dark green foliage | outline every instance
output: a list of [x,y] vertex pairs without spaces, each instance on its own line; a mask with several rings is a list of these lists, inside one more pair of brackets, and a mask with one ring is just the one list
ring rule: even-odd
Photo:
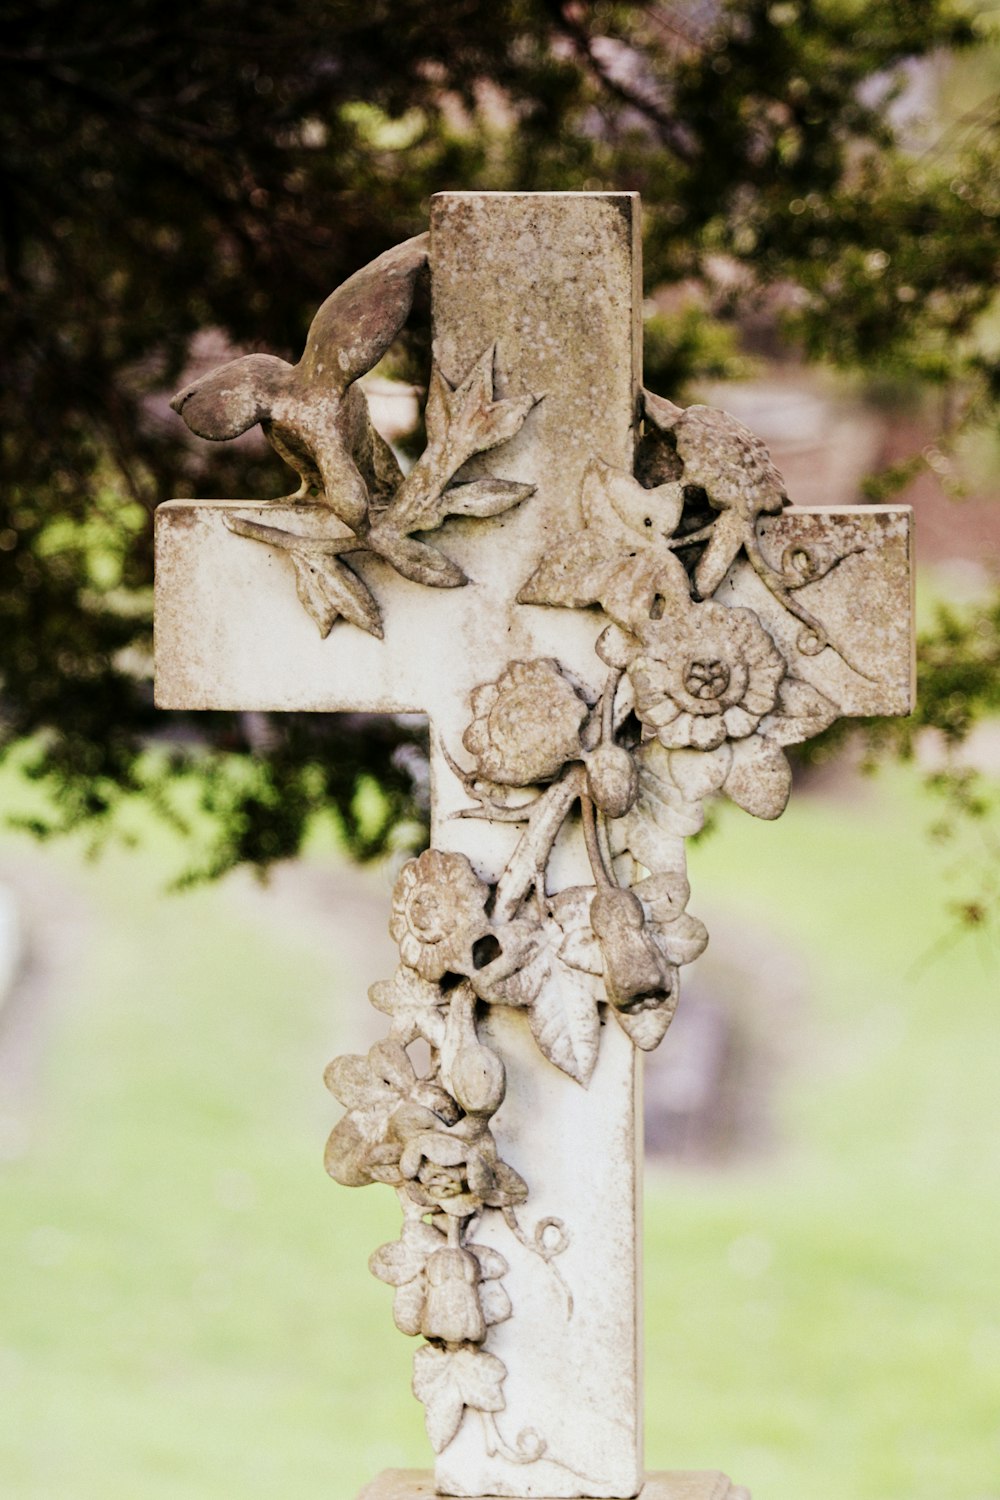
[[[235,716],[154,713],[148,681],[152,511],[169,495],[272,495],[289,484],[279,463],[254,443],[214,446],[192,440],[165,404],[189,367],[192,339],[208,329],[221,348],[298,356],[314,308],[352,270],[425,225],[428,195],[442,187],[637,188],[645,198],[649,284],[690,282],[702,288],[698,305],[651,328],[650,373],[676,396],[698,375],[732,370],[734,317],[770,288],[783,286],[795,333],[810,354],[955,383],[982,420],[1000,396],[1000,368],[966,336],[993,295],[997,268],[998,144],[992,123],[918,154],[899,138],[892,111],[899,65],[974,42],[970,21],[943,0],[872,5],[846,0],[667,5],[560,3],[554,0],[260,0],[0,0],[0,749],[31,741],[33,772],[53,793],[53,827],[111,828],[123,799],[140,794],[174,817],[197,789],[219,832],[204,871],[294,854],[316,809],[332,810],[359,856],[379,851],[402,818],[418,816],[409,770],[421,735],[413,726],[312,716],[262,724]],[[424,307],[395,365],[420,380],[427,333]],[[366,778],[383,789],[380,811],[362,814]],[[959,664],[968,639],[961,630],[938,644]],[[710,269],[722,258],[739,272],[722,288]]]

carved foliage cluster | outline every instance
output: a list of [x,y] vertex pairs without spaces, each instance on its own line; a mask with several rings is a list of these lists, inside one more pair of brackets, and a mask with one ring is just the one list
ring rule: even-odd
[[[463,814],[522,826],[514,851],[495,885],[484,884],[464,855],[432,849],[405,865],[395,888],[391,929],[402,959],[394,979],[371,990],[372,1003],[391,1017],[390,1040],[349,1067],[373,1081],[351,1098],[335,1063],[330,1085],[350,1110],[331,1138],[329,1168],[342,1182],[385,1181],[397,1188],[405,1212],[401,1242],[376,1252],[371,1270],[394,1286],[397,1326],[428,1341],[416,1356],[414,1390],[425,1405],[429,1435],[438,1450],[451,1441],[467,1408],[479,1414],[491,1449],[526,1464],[548,1452],[544,1440],[529,1430],[510,1448],[496,1429],[506,1370],[483,1346],[490,1326],[510,1315],[502,1257],[470,1239],[471,1227],[488,1208],[501,1211],[517,1237],[550,1259],[567,1241],[560,1225],[554,1253],[526,1237],[515,1215],[529,1191],[515,1168],[499,1159],[489,1122],[503,1098],[503,1064],[475,1035],[475,1003],[520,1008],[547,1060],[585,1087],[597,1063],[604,1005],[636,1046],[649,1051],[659,1044],[679,1004],[679,971],[706,947],[707,930],[688,910],[685,840],[703,827],[705,798],[720,793],[761,819],[780,816],[790,792],[790,768],[783,748],[822,731],[837,715],[837,705],[804,680],[755,613],[711,598],[738,556],[745,557],[780,604],[800,622],[795,652],[810,656],[833,646],[823,626],[795,599],[795,591],[842,559],[784,558],[779,572],[761,554],[756,522],[785,503],[781,482],[761,443],[726,414],[696,407],[683,412],[647,395],[647,431],[635,476],[595,459],[586,470],[581,493],[582,527],[554,544],[520,590],[521,604],[602,609],[608,621],[595,646],[605,679],[595,698],[555,659],[514,660],[471,696],[469,720],[452,763],[471,799]],[[552,893],[545,878],[551,852],[566,823],[579,815],[592,882]],[[404,1049],[419,1037],[430,1047],[431,1071],[417,1079]]]
[[[552,1265],[569,1240],[560,1222],[543,1218],[529,1236],[518,1219],[529,1185],[500,1155],[492,1125],[507,1088],[504,1064],[476,1033],[477,1005],[522,1009],[544,1058],[585,1087],[597,1066],[603,1006],[642,1050],[658,1046],[679,1004],[679,971],[706,947],[707,930],[688,910],[685,840],[702,827],[704,798],[721,793],[758,818],[776,818],[790,795],[790,770],[783,748],[822,731],[838,713],[836,704],[795,674],[795,660],[837,648],[797,594],[843,559],[791,550],[775,568],[761,551],[757,522],[787,503],[782,482],[762,443],[725,413],[697,406],[683,410],[647,393],[635,474],[593,458],[582,481],[581,527],[555,542],[521,587],[520,604],[603,611],[607,623],[596,644],[602,690],[591,694],[555,659],[511,660],[496,679],[476,689],[454,768],[471,798],[464,815],[518,824],[521,834],[499,880],[488,886],[463,854],[430,849],[402,868],[394,893],[391,927],[401,961],[393,978],[372,988],[371,1002],[390,1019],[389,1037],[362,1056],[339,1057],[327,1071],[327,1083],[346,1111],[327,1142],[327,1170],[345,1186],[384,1182],[396,1191],[404,1217],[399,1238],[371,1256],[371,1272],[394,1289],[393,1317],[402,1332],[426,1340],[415,1356],[414,1383],[436,1451],[452,1442],[468,1410],[477,1414],[488,1450],[520,1464],[551,1456],[544,1439],[529,1429],[508,1446],[498,1430],[506,1368],[485,1346],[490,1328],[511,1316],[504,1255],[475,1239],[475,1227],[489,1210],[501,1213],[516,1240]],[[300,598],[324,636],[339,616],[378,637],[383,630],[378,604],[347,558],[367,551],[419,584],[451,588],[467,581],[455,563],[426,539],[449,516],[490,517],[529,498],[534,486],[490,476],[462,482],[463,465],[515,437],[538,398],[530,394],[498,398],[492,345],[454,387],[434,368],[426,405],[427,447],[406,478],[372,427],[356,380],[379,359],[405,319],[427,250],[422,236],[380,258],[335,292],[317,315],[298,366],[255,355],[206,378],[177,397],[178,409],[203,436],[229,437],[257,421],[303,479],[296,500],[312,496],[328,510],[327,523],[310,537],[236,514],[228,524],[242,536],[280,548],[292,559]],[[798,625],[794,653],[785,653],[754,611],[721,603],[720,584],[741,557]],[[546,880],[550,854],[566,823],[579,817],[589,862],[590,882],[553,893]],[[409,1050],[418,1041],[427,1060],[419,1072]]]

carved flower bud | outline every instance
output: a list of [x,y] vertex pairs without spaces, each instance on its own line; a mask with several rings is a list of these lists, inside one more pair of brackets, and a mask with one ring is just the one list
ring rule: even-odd
[[606,627],[598,639],[595,648],[598,655],[607,665],[620,670],[625,669],[639,648],[637,639],[615,623]]
[[644,914],[641,902],[632,891],[622,888],[608,887],[598,890],[591,903],[590,912],[591,925],[599,938],[613,938],[624,930],[641,931],[644,925]]
[[504,1098],[506,1085],[505,1068],[500,1058],[488,1048],[480,1045],[463,1047],[457,1054],[451,1068],[450,1079],[454,1096],[466,1114],[488,1117],[496,1112]]
[[646,930],[644,913],[640,901],[631,891],[623,889],[604,889],[598,891],[591,904],[591,925],[600,942],[605,964],[605,984],[609,1001],[621,1010],[633,1011],[659,1004],[671,987],[669,966]]
[[427,1338],[454,1344],[466,1342],[480,1343],[486,1338],[486,1326],[478,1292],[480,1273],[479,1263],[471,1253],[461,1248],[442,1248],[433,1252],[427,1261],[426,1272],[427,1286],[420,1331]]
[[585,757],[589,793],[598,808],[612,818],[622,817],[632,807],[638,794],[638,773],[632,757],[626,749],[613,744],[603,743]]

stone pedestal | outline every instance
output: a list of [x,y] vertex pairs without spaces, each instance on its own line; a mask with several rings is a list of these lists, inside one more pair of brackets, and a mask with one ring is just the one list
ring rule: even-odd
[[[718,1470],[704,1471],[651,1471],[646,1477],[638,1500],[751,1500],[750,1492],[745,1487],[734,1484]],[[426,1470],[389,1469],[382,1472],[359,1493],[358,1500],[437,1500],[433,1472]]]

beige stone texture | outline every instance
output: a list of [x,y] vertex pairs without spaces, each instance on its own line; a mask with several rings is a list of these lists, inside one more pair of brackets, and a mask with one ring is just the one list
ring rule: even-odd
[[[751,1500],[750,1492],[745,1487],[734,1484],[718,1470],[704,1471],[654,1471],[646,1474],[639,1500]],[[391,1469],[382,1472],[359,1493],[358,1500],[432,1500],[436,1493],[432,1471]]]

